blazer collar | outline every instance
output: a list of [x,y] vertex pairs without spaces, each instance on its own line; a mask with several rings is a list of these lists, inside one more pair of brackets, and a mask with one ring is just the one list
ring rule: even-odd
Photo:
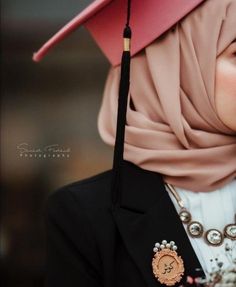
[[[177,253],[183,258],[185,270],[182,280],[177,285],[184,281],[186,275],[201,276],[205,275],[189,240],[183,225],[169,196],[165,188],[162,176],[158,173],[151,171],[145,170],[128,161],[124,160],[122,165],[121,176],[119,184],[119,190],[121,197],[121,201],[120,206],[111,209],[112,214],[128,251],[142,274],[144,279],[147,283],[147,286],[154,287],[161,285],[154,276],[152,272],[152,259],[154,254],[153,249],[155,242],[160,242],[164,239],[168,241],[174,240],[178,248]],[[199,268],[201,271],[194,270]]]

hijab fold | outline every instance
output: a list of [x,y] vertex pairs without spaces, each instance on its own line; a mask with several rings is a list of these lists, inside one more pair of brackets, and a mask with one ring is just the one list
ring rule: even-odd
[[[210,191],[220,188],[236,177],[236,132],[224,125],[217,113],[215,102],[215,75],[216,59],[236,37],[236,0],[206,0],[165,33],[150,44],[132,58],[130,76],[130,88],[126,119],[124,151],[124,159],[134,163],[144,169],[158,172],[162,174],[165,181],[178,187],[194,191]],[[116,127],[120,73],[120,65],[110,68],[106,82],[101,106],[98,116],[98,132],[105,143],[114,146],[115,142]]]

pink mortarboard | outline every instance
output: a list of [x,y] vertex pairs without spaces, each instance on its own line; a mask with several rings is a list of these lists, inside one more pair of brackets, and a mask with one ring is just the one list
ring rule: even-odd
[[[126,0],[96,0],[63,27],[44,44],[33,56],[34,61],[39,61],[56,45],[80,26],[83,25],[87,28],[98,45],[113,66],[120,64],[123,47],[123,39],[122,37],[123,29],[126,17],[125,13],[126,9]],[[186,15],[204,0],[132,0],[132,15],[130,19],[130,24],[133,36],[131,48],[131,56],[135,55],[138,52],[153,41]]]

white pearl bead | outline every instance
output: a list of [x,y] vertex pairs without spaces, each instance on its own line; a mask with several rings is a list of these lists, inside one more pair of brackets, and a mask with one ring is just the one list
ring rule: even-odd
[[175,244],[172,248],[173,250],[177,250],[177,246]]
[[159,248],[160,247],[160,243],[158,241],[156,244],[155,242],[155,247]]
[[170,241],[170,243],[172,246],[176,244],[175,243],[174,241]]
[[167,243],[166,239],[165,241],[164,239],[162,242],[163,245],[166,245]]
[[162,249],[166,248],[165,247],[165,245],[161,244],[160,247]]
[[170,248],[171,246],[168,242],[166,245],[166,248]]
[[157,252],[158,250],[157,246],[156,248],[155,246],[153,249],[154,252]]

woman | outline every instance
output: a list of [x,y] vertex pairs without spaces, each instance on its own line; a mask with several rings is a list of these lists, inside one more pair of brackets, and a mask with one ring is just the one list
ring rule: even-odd
[[[207,275],[214,266],[216,257],[226,269],[230,264],[224,252],[226,246],[233,252],[235,248],[236,176],[236,1],[232,0],[209,0],[204,2],[174,26],[132,58],[131,63],[129,104],[127,108],[127,123],[125,129],[124,160],[121,171],[120,184],[120,205],[116,208],[111,208],[111,186],[112,170],[108,170],[89,178],[62,187],[49,197],[47,211],[48,245],[47,286],[141,286],[162,286],[169,285],[160,280],[152,263],[154,254],[162,251],[160,245],[170,244],[177,246],[177,257],[184,271],[171,286],[179,286],[186,283],[186,276],[197,277]],[[117,101],[119,86],[120,66],[110,68],[105,88],[103,100],[98,119],[98,128],[103,141],[110,145],[114,145],[115,139]],[[224,235],[226,226],[230,224],[231,229]]]

